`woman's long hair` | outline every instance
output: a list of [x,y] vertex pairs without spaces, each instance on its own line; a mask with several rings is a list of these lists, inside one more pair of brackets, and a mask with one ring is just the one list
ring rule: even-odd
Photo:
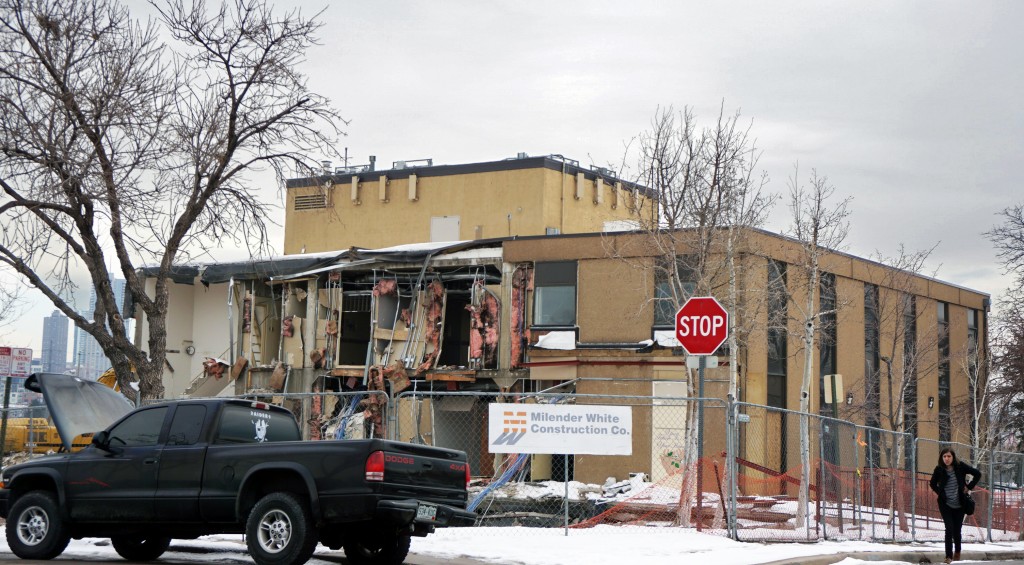
[[952,454],[953,460],[951,465],[954,469],[958,465],[959,461],[956,455],[955,451],[950,448],[944,448],[939,452],[938,463],[938,467],[945,468],[946,466],[943,460],[943,456],[947,453]]

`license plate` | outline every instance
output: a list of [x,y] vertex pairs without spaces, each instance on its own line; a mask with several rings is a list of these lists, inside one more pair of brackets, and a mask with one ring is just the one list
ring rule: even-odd
[[434,521],[436,518],[437,508],[435,505],[422,503],[418,505],[417,512],[417,519],[420,519]]

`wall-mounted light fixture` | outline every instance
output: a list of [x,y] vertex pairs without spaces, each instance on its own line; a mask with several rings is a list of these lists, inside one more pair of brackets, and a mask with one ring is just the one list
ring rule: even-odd
[[928,400],[928,408],[931,409],[934,407],[934,397],[929,397]]
[[846,404],[848,405],[852,405],[854,397],[854,396],[852,392],[848,392],[846,396]]

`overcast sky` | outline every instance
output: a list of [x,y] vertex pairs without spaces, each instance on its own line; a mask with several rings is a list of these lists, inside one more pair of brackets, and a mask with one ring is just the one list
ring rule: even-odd
[[[1001,209],[1024,200],[1017,164],[1024,152],[1024,44],[1020,39],[1024,2],[892,1],[796,2],[530,2],[373,2],[331,1],[323,14],[322,44],[311,49],[305,69],[312,89],[328,95],[350,124],[340,146],[348,148],[351,164],[364,164],[374,154],[381,169],[398,160],[433,158],[436,165],[499,160],[523,151],[531,155],[562,154],[585,165],[619,166],[628,141],[647,127],[658,105],[691,106],[702,123],[710,124],[724,100],[726,112],[742,111],[763,153],[761,165],[770,176],[769,190],[785,194],[794,162],[828,176],[840,197],[853,196],[849,253],[894,255],[900,242],[912,251],[936,246],[929,268],[943,280],[992,294],[995,299],[1007,285],[984,233],[996,223]],[[31,309],[3,341],[40,350],[42,319],[53,307],[43,302]],[[780,232],[789,226],[785,201],[779,203],[768,228]],[[309,16],[325,6],[325,0],[276,3],[277,7],[298,6]]]

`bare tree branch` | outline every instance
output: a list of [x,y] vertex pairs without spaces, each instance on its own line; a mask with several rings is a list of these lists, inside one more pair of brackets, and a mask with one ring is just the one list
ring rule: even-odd
[[[266,252],[268,212],[274,204],[245,175],[266,165],[283,181],[287,170],[312,171],[320,156],[334,156],[333,142],[342,121],[325,98],[309,91],[298,69],[321,24],[294,11],[275,15],[263,0],[231,0],[210,11],[205,3],[174,0],[156,3],[160,21],[138,22],[117,0],[90,0],[83,2],[0,0],[0,195],[0,259],[98,341],[124,384],[135,367],[143,398],[161,397],[166,348],[167,291],[171,268],[196,253],[228,243],[252,242],[256,252]],[[108,255],[127,282],[126,291],[148,321],[150,339],[144,348],[132,344],[110,283]],[[74,286],[72,274],[85,270],[97,296],[95,311],[83,316],[64,298]],[[156,265],[155,292],[148,292],[138,266]],[[160,39],[160,27],[169,31],[170,45]]]

